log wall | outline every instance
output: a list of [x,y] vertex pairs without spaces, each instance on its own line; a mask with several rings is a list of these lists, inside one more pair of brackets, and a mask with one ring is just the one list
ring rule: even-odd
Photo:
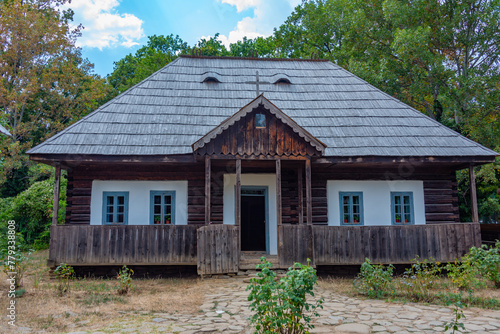
[[[375,166],[353,167],[334,166],[327,168],[318,164],[312,164],[312,189],[313,223],[317,225],[328,225],[327,195],[326,186],[328,180],[424,180],[424,189],[426,218],[427,224],[454,223],[459,222],[457,185],[455,172],[448,169],[398,168],[389,169]],[[90,200],[92,183],[94,179],[105,180],[188,180],[188,224],[203,225],[205,219],[204,212],[204,168],[203,163],[189,165],[149,166],[97,166],[77,167],[68,171],[67,205],[66,218],[66,224],[90,224]],[[284,224],[298,224],[298,186],[296,164],[284,162],[282,170],[282,215]],[[235,172],[230,168],[214,166],[212,170],[211,203],[212,207],[211,222],[222,224],[223,214],[223,174]],[[244,168],[243,173],[274,173],[274,169],[248,169]],[[303,193],[305,194],[305,184],[303,184]],[[303,206],[305,209],[305,195]]]
[[48,263],[53,267],[63,263],[75,265],[195,265],[197,257],[196,252],[197,248],[196,227],[187,225],[183,226],[179,225],[134,225],[117,226],[99,225],[60,225],[51,227],[51,238]]

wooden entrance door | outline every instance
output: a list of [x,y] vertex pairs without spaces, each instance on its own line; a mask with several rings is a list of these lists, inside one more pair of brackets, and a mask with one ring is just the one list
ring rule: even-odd
[[263,251],[268,252],[269,244],[268,238],[267,215],[267,187],[242,187],[241,196],[241,251]]

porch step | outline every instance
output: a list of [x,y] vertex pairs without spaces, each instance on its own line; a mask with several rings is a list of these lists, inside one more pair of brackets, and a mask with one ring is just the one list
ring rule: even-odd
[[240,252],[240,261],[239,268],[243,270],[255,270],[256,265],[261,263],[260,259],[263,255],[267,260],[273,264],[273,268],[279,268],[279,260],[277,255],[269,255],[264,252],[244,251]]

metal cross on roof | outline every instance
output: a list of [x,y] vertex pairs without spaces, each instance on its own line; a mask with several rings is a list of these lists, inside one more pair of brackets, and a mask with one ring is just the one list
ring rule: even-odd
[[250,81],[245,83],[252,84],[256,84],[256,96],[259,96],[260,94],[260,87],[261,83],[263,85],[270,84],[270,82],[262,81],[259,80],[259,73],[260,72],[256,71],[256,81]]

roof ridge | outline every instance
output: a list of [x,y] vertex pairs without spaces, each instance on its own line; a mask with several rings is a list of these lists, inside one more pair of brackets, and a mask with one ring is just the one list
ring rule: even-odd
[[331,62],[327,59],[318,59],[296,58],[270,58],[248,57],[225,56],[208,56],[200,55],[202,56],[188,55],[179,55],[179,58],[187,58],[210,59],[217,59],[240,60],[248,60],[271,61],[298,61],[321,62]]

